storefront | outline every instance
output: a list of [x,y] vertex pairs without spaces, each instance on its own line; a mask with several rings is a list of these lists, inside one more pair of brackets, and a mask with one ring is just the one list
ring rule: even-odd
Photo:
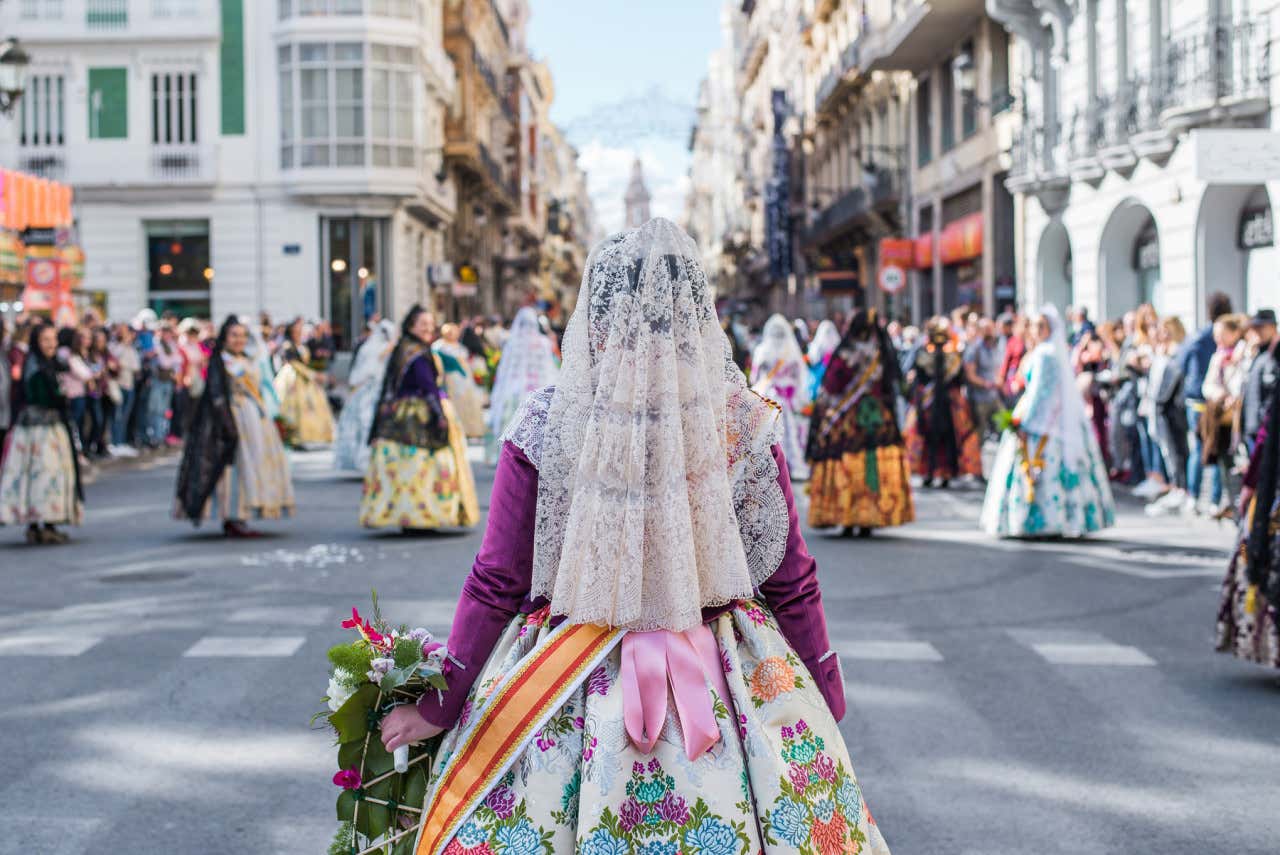
[[1158,235],[1154,221],[1150,221],[1140,232],[1133,246],[1133,264],[1136,280],[1138,304],[1150,304],[1155,307],[1157,313],[1163,315],[1166,310],[1162,300],[1160,250]]
[[147,254],[148,306],[158,314],[171,313],[180,318],[210,318],[210,291],[215,272],[211,264],[210,222],[206,219],[152,220],[143,222]]
[[369,320],[376,314],[386,315],[389,305],[389,220],[382,218],[345,217],[341,218],[321,217],[322,264],[321,281],[327,283],[322,296],[322,316],[330,319],[339,351],[349,351]]
[[940,235],[940,258],[942,266],[942,310],[948,312],[964,305],[980,311],[984,303],[983,284],[983,245],[984,217],[981,211],[963,216],[944,225]]

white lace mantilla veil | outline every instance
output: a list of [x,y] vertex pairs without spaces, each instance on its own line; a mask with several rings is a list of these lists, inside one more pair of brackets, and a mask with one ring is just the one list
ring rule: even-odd
[[579,297],[564,337],[562,371],[557,385],[532,395],[504,438],[521,448],[539,469],[532,594],[550,598],[552,612],[574,623],[593,623],[635,630],[684,630],[702,623],[701,610],[747,597],[778,568],[786,548],[790,517],[771,448],[778,439],[778,408],[748,390],[718,318],[694,241],[672,222],[657,219],[603,241],[589,257]]
[[389,345],[395,342],[397,335],[396,325],[388,320],[383,320],[370,326],[370,334],[360,349],[349,373],[347,381],[350,387],[355,388],[371,381],[380,381],[390,354],[384,353]]
[[[1057,367],[1056,376],[1055,405],[1039,408],[1038,414],[1022,419],[1021,426],[1023,430],[1033,434],[1057,437],[1064,443],[1063,455],[1065,463],[1075,466],[1087,459],[1087,438],[1093,430],[1088,422],[1082,396],[1074,381],[1075,375],[1066,336],[1064,320],[1054,305],[1044,305],[1039,312],[1049,324],[1051,331],[1050,341],[1039,343],[1033,352],[1053,360]],[[1029,402],[1036,400],[1035,389],[1028,388],[1022,397]],[[1042,378],[1032,376],[1032,383],[1038,383]],[[1015,415],[1023,415],[1015,408]]]

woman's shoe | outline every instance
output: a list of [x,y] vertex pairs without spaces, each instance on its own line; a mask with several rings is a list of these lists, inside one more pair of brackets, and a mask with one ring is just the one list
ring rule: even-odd
[[223,526],[224,535],[229,538],[238,539],[252,539],[262,537],[261,533],[248,527],[245,523],[238,521],[226,521]]
[[35,525],[31,525],[26,529],[25,538],[28,545],[40,545],[45,542],[39,527]]
[[69,542],[69,536],[63,532],[58,530],[52,526],[46,525],[40,532],[43,543],[59,545]]

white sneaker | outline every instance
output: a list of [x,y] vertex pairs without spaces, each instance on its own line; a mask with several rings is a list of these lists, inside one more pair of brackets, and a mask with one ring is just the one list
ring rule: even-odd
[[1139,498],[1150,499],[1160,495],[1163,489],[1163,485],[1153,479],[1147,479],[1132,489],[1132,495]]
[[131,446],[127,445],[116,446],[115,454],[128,458],[136,458],[139,454],[138,450]]
[[1199,504],[1196,500],[1189,495],[1184,495],[1180,511],[1184,517],[1194,517],[1202,514]]
[[1175,514],[1182,505],[1182,498],[1177,491],[1170,491],[1168,494],[1146,505],[1144,509],[1147,516],[1154,517],[1166,516]]

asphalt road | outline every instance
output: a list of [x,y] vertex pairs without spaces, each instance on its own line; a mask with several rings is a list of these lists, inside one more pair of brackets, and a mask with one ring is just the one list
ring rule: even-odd
[[[810,536],[821,570],[832,636],[842,656],[850,704],[843,727],[869,804],[896,855],[1045,855],[1053,853],[1275,853],[1280,851],[1280,675],[1212,652],[1212,624],[1231,531],[1209,523],[1148,519],[1126,506],[1119,529],[1082,544],[1023,545],[991,542],[975,530],[980,492],[959,490],[919,497],[920,523],[866,540]],[[231,542],[169,519],[174,467],[171,460],[107,474],[89,488],[86,524],[67,547],[27,548],[20,530],[0,528],[0,853],[321,853],[333,832],[333,755],[327,734],[307,727],[326,685],[325,649],[345,637],[337,622],[376,587],[390,616],[445,631],[480,533],[405,536],[364,532],[355,525],[359,482],[331,476],[323,453],[294,456],[300,511],[295,521],[270,524],[267,540]],[[492,472],[476,466],[483,507]]]

